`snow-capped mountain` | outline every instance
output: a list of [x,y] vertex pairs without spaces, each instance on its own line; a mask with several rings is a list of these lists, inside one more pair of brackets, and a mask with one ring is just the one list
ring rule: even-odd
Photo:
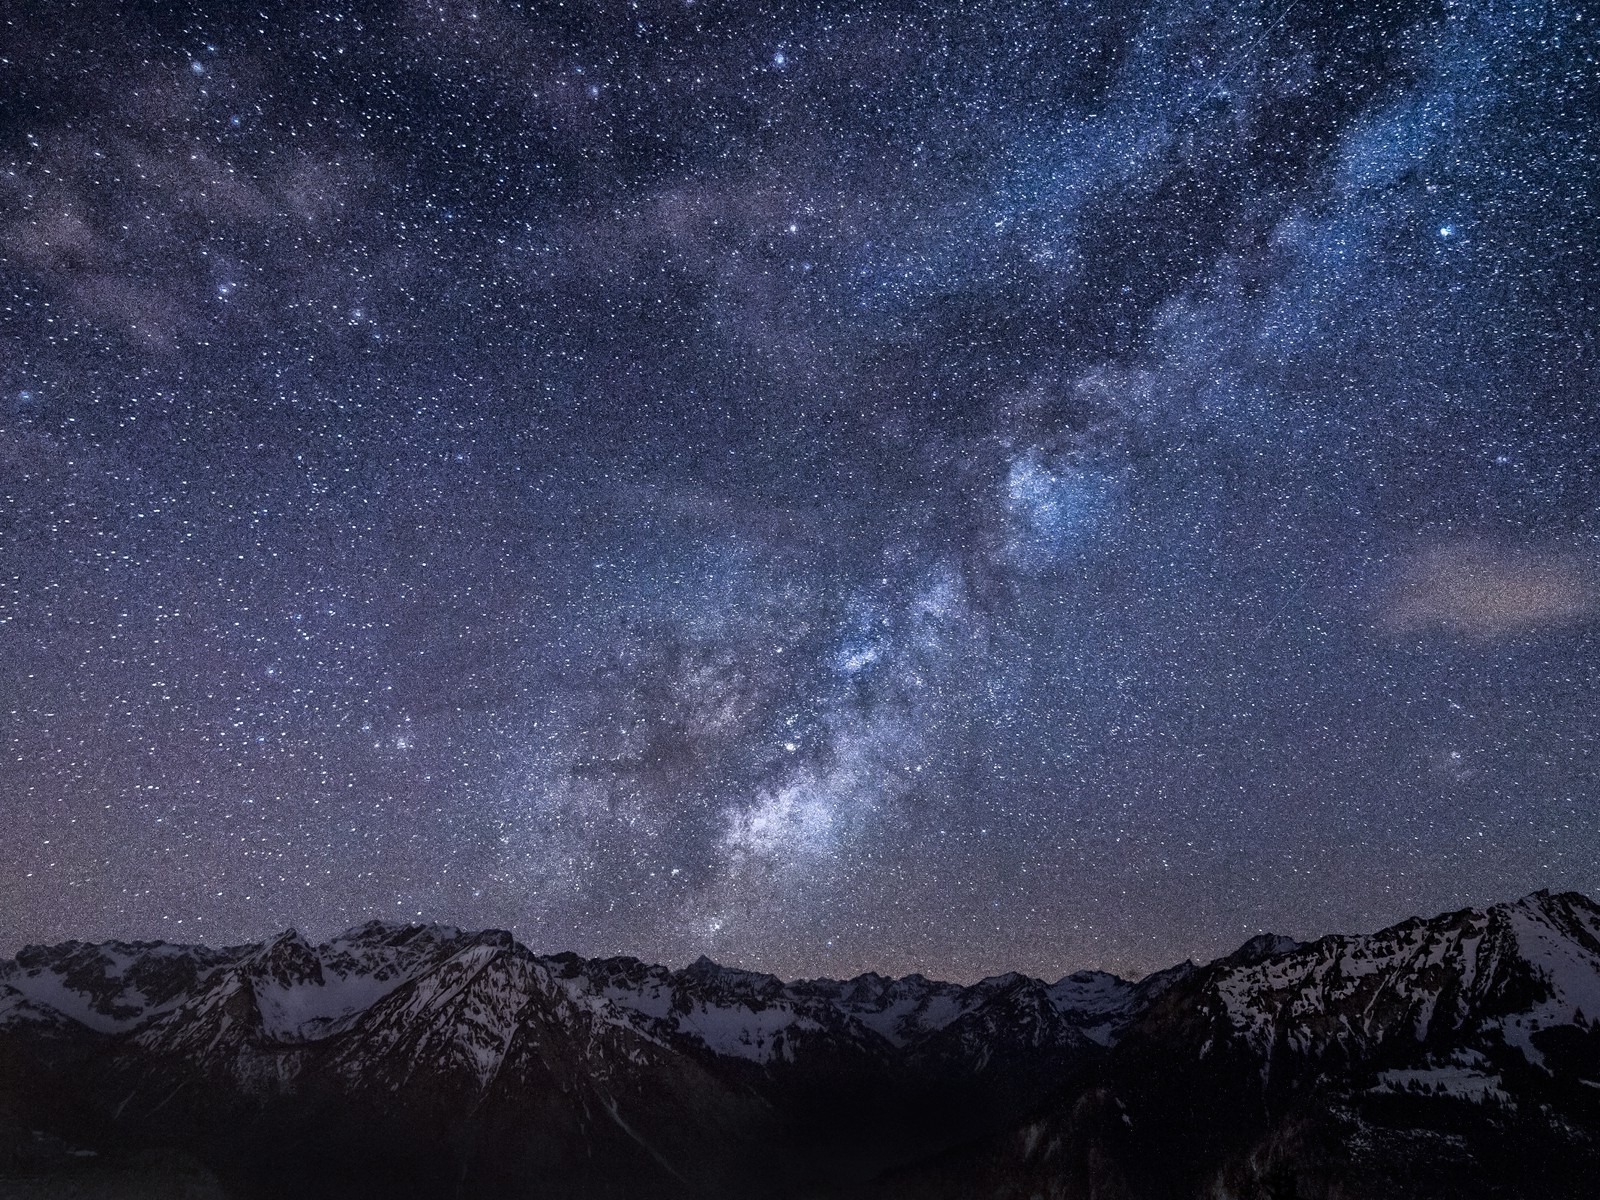
[[1210,965],[1180,971],[1123,1030],[1092,1076],[1018,1126],[932,1169],[915,1169],[885,1187],[889,1196],[986,1196],[1066,1200],[1089,1196],[1307,1197],[1589,1197],[1600,1167],[1600,959],[1600,907],[1582,895],[1539,892],[1510,903],[1409,920],[1369,935],[1335,935],[1304,944],[1263,935]]
[[1230,1033],[1263,1058],[1282,1056],[1318,1060],[1334,1055],[1358,1059],[1394,1044],[1509,1045],[1534,1065],[1545,1065],[1537,1034],[1552,1027],[1583,1025],[1600,1014],[1600,909],[1581,895],[1539,892],[1509,904],[1407,921],[1375,934],[1358,937],[1337,935],[1216,974],[1205,999]]
[[[720,966],[704,958],[678,972],[630,958],[588,960],[563,954],[535,958],[540,971],[560,984],[576,1003],[612,1009],[614,1018],[653,1038],[710,1054],[762,1063],[793,1059],[798,1047],[818,1038],[873,1054],[889,1054],[934,1043],[968,1044],[975,1056],[994,1048],[994,1033],[1003,1029],[1026,1045],[1110,1043],[1151,998],[1193,967],[1186,964],[1137,985],[1102,972],[1081,972],[1052,984],[1012,973],[965,987],[912,975],[898,980],[871,973],[849,980],[782,981],[773,976]],[[279,1044],[310,1043],[344,1031],[392,992],[474,946],[514,947],[510,935],[499,931],[471,934],[445,926],[396,925],[373,921],[314,947],[292,929],[261,945],[214,949],[158,943],[68,943],[55,947],[26,947],[14,961],[0,963],[0,983],[17,993],[9,1007],[26,1004],[33,1019],[65,1020],[108,1035],[134,1030],[142,1045],[184,1047],[187,1030],[237,995],[246,998],[232,1020],[255,1037]]]
[[200,980],[214,970],[242,955],[249,949],[215,950],[206,947],[155,942],[110,942],[93,944],[71,941],[53,947],[27,946],[13,960],[0,962],[0,983],[41,1010],[100,1033],[119,1033],[133,1028],[150,1017],[178,1005],[191,995]]
[[[1186,963],[1135,982],[1087,971],[1051,983],[1012,973],[965,986],[914,976],[790,981],[700,960],[678,971],[634,959],[535,954],[505,932],[369,922],[317,946],[290,930],[263,944],[215,949],[144,942],[26,948],[0,969],[0,1124],[48,1093],[36,1119],[110,1149],[155,1140],[183,1146],[234,1179],[265,1170],[290,1190],[329,1194],[381,1176],[386,1195],[443,1195],[447,1179],[485,1195],[528,1195],[527,1178],[555,1180],[558,1194],[807,1195],[822,1185],[888,1194],[1096,1195],[1113,1184],[1126,1195],[1270,1195],[1263,1173],[1313,1159],[1321,1172],[1374,1170],[1396,1196],[1387,1166],[1398,1142],[1433,1136],[1434,1102],[1455,1104],[1486,1129],[1519,1120],[1521,1143],[1484,1133],[1485,1145],[1536,1145],[1559,1162],[1587,1162],[1600,1137],[1600,909],[1583,896],[1538,893],[1513,903],[1405,922],[1371,935],[1334,935],[1306,944],[1266,934],[1206,967]],[[1296,1138],[1342,1129],[1362,1153],[1312,1154]],[[910,1164],[941,1153],[936,1170]]]

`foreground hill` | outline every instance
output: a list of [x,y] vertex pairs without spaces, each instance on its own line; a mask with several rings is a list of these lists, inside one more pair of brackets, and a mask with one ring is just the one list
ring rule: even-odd
[[1306,944],[1267,935],[1202,968],[1186,963],[1136,983],[1088,971],[1052,983],[1010,974],[965,987],[916,977],[789,981],[700,961],[678,972],[634,960],[535,955],[504,932],[368,923],[315,947],[290,930],[265,944],[216,949],[151,942],[31,946],[0,966],[0,1195],[176,1194],[254,1196],[932,1196],[1101,1197],[1590,1196],[1600,1156],[1600,908],[1581,895],[1534,894],[1519,901]]

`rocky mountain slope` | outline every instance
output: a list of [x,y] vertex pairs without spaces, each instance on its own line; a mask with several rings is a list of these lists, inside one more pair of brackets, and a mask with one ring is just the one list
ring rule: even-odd
[[1304,945],[1260,939],[1193,973],[1144,1010],[1097,1068],[1012,1130],[900,1173],[882,1188],[891,1196],[1092,1197],[1484,1197],[1592,1197],[1600,1166],[1600,907],[1582,895],[1540,892],[1511,903],[1406,921],[1371,935],[1332,935]]
[[1267,935],[1202,968],[1187,963],[1136,982],[1088,971],[1052,983],[1010,974],[967,987],[915,977],[790,981],[700,961],[676,971],[630,959],[535,954],[504,932],[369,922],[315,947],[291,930],[264,944],[224,948],[119,942],[26,948],[0,970],[0,1188],[47,1188],[152,1152],[178,1156],[234,1195],[913,1196],[1577,1196],[1600,1160],[1600,911],[1583,896],[1538,893],[1517,902],[1303,944]]

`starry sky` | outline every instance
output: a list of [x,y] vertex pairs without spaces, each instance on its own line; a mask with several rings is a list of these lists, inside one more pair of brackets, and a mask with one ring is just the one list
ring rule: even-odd
[[1262,928],[1309,936],[1558,887],[1600,893],[1600,406],[1595,377],[1600,248],[1600,21],[1573,0],[773,4],[706,0],[257,5],[87,2],[9,6],[0,31],[0,943],[116,936],[231,943],[292,926],[319,937],[373,917],[511,928],[534,949],[717,960],[791,975],[1150,969],[1225,952]]

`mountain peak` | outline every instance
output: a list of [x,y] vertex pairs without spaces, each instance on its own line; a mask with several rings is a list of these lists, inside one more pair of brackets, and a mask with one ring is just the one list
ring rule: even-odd
[[982,979],[975,987],[990,992],[1002,991],[1040,982],[1031,977],[1015,971],[1010,971]]
[[1567,912],[1577,909],[1589,912],[1600,912],[1600,906],[1582,892],[1570,891],[1554,892],[1547,888],[1542,888],[1527,894],[1519,899],[1497,907],[1535,909],[1546,912],[1560,911]]
[[[867,972],[848,980],[783,981],[700,957],[678,971],[633,959],[502,951],[517,944],[509,932],[370,922],[315,948],[293,928],[251,947],[191,952],[76,943],[0,964],[0,1029],[45,1047],[75,1037],[108,1060],[113,1087],[95,1101],[160,1134],[211,1126],[218,1113],[253,1111],[267,1088],[274,1104],[334,1098],[364,1126],[402,1110],[420,1140],[457,1117],[469,1133],[572,1118],[568,1163],[634,1162],[690,1163],[740,1122],[701,1123],[701,1113],[756,1112],[761,1123],[814,1107],[839,1080],[852,1091],[837,1105],[853,1126],[882,1113],[893,1125],[932,1082],[965,1113],[1031,1113],[1023,1168],[1064,1161],[1050,1147],[1098,1137],[1099,1120],[1076,1099],[1052,1116],[1052,1099],[1079,1077],[1119,1087],[1107,1112],[1113,1148],[1138,1135],[1160,1146],[1171,1112],[1209,1113],[1210,1104],[1139,1109],[1168,1077],[1250,1089],[1284,1084],[1371,1110],[1470,1104],[1509,1096],[1534,1121],[1552,1095],[1589,1100],[1593,1017],[1600,1013],[1600,908],[1582,896],[1541,891],[1501,905],[1412,919],[1373,933],[1332,935],[1310,944],[1263,933],[1203,969],[1183,964],[1132,982],[1102,971],[1078,971],[1051,984],[1013,971],[968,986]],[[645,1129],[670,1158],[639,1157],[633,1149]],[[555,1176],[561,1194],[599,1194],[562,1175]],[[1561,1116],[1559,1132],[1589,1119],[1587,1106]],[[758,1136],[763,1153],[782,1129],[762,1123]],[[507,1161],[508,1177],[526,1178],[526,1160]],[[648,1182],[603,1194],[653,1194]],[[444,1140],[426,1149],[439,1162],[452,1152]],[[610,1111],[613,1121],[578,1123],[583,1114]],[[726,1196],[712,1188],[671,1193]]]
[[1303,945],[1299,940],[1285,935],[1265,932],[1253,936],[1225,958],[1226,962],[1242,965],[1252,965],[1280,955],[1293,952]]
[[321,984],[323,980],[322,965],[317,952],[295,929],[291,928],[281,933],[260,949],[251,960],[248,972],[253,978],[285,987],[308,983]]

